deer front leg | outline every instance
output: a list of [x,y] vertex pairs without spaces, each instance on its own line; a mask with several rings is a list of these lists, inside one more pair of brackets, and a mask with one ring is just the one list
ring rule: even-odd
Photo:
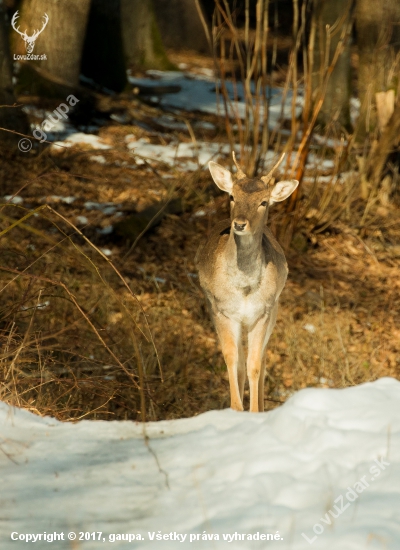
[[277,312],[277,302],[269,313],[259,320],[248,334],[248,347],[247,372],[249,380],[250,398],[250,412],[262,412],[264,409],[264,386],[265,370],[266,348],[269,339],[275,325]]
[[231,404],[231,408],[239,411],[243,411],[243,406],[242,402],[245,374],[241,335],[241,324],[226,317],[220,313],[214,314],[214,321],[220,342],[224,358],[227,365],[230,389]]

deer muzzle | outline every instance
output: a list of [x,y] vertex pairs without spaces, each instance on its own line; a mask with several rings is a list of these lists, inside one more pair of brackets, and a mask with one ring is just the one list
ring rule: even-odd
[[247,220],[243,218],[235,218],[233,221],[233,229],[236,234],[243,234],[249,232],[250,228],[250,224],[249,224],[248,220]]

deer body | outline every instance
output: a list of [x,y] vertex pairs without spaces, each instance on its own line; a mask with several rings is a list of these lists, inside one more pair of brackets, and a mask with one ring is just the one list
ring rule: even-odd
[[[246,238],[237,236],[231,229],[231,220],[224,220],[215,226],[207,243],[200,251],[198,257],[201,284],[210,303],[214,306],[213,310],[217,311],[229,318],[250,327],[272,307],[283,288],[288,272],[285,258],[281,248],[267,227],[253,243],[242,243]],[[229,283],[229,293],[227,288]]]
[[[297,186],[297,180],[281,182],[273,189],[267,186],[271,177],[265,181],[247,178],[240,170],[238,179],[234,184],[229,171],[211,161],[210,170],[216,184],[231,195],[231,220],[224,220],[215,226],[207,242],[198,252],[196,260],[201,285],[205,294],[218,335],[228,370],[232,409],[243,410],[243,397],[246,369],[250,388],[250,410],[255,412],[264,410],[264,398],[265,354],[267,344],[275,324],[279,297],[285,284],[288,270],[284,253],[269,229],[265,227],[269,204],[285,199]],[[245,362],[242,338],[247,340],[248,354]]]

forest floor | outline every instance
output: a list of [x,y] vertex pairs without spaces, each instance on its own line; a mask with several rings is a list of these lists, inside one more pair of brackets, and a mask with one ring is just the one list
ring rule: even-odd
[[[154,420],[186,417],[229,406],[229,388],[226,369],[198,282],[194,264],[195,251],[217,221],[228,217],[228,200],[215,187],[205,166],[192,170],[135,156],[134,142],[167,145],[173,141],[191,144],[193,136],[181,127],[174,129],[162,127],[164,109],[134,97],[102,97],[98,108],[109,117],[96,132],[105,148],[80,143],[65,149],[44,145],[27,153],[0,151],[0,197],[5,197],[0,212],[2,282],[0,316],[0,400],[66,421],[80,418],[143,419]],[[307,387],[343,388],[389,375],[400,380],[400,213],[397,205],[374,203],[365,217],[365,202],[355,195],[345,213],[321,230],[312,225],[312,209],[299,223],[287,255],[290,273],[281,298],[277,324],[268,345],[265,405],[267,410],[278,406],[297,390]],[[195,129],[196,139],[213,143],[226,142],[223,126],[216,116],[176,112],[169,115],[188,119],[194,129],[198,120],[209,123]],[[168,199],[170,205],[159,225],[143,232],[150,218]],[[280,225],[284,209],[271,210],[271,226],[275,232]],[[315,172],[308,173],[302,192],[308,197]],[[18,98],[27,104],[35,106],[35,98]],[[200,65],[193,57],[191,69]],[[326,169],[320,175],[329,176],[333,172]],[[52,111],[59,103],[45,105]]]

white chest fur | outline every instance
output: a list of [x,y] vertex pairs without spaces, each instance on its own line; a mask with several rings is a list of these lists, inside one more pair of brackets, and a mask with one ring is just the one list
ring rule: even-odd
[[238,273],[237,275],[230,273],[231,279],[234,278],[236,284],[231,286],[219,285],[214,294],[213,298],[215,309],[227,317],[248,326],[252,326],[272,308],[277,298],[276,278],[274,277],[275,267],[271,264],[263,267],[257,276],[253,274],[250,278]]
[[257,322],[260,318],[264,316],[268,308],[268,305],[264,298],[257,293],[255,294],[251,294],[246,297],[242,297],[237,303],[238,308],[236,312],[232,312],[234,316],[235,320],[239,321],[243,324],[251,326]]

